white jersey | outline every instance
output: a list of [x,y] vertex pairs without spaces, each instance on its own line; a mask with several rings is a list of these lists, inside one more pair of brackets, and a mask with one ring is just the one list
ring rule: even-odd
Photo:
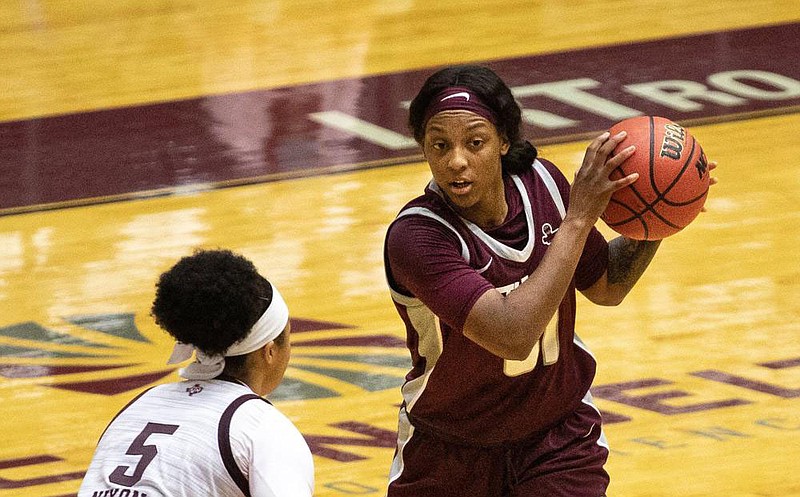
[[313,495],[314,481],[313,459],[307,444],[292,422],[273,406],[256,395],[246,386],[226,380],[216,379],[205,381],[185,381],[156,386],[133,400],[113,419],[100,439],[93,458],[79,490],[78,497],[122,496],[135,497],[195,497],[199,495],[270,497],[304,497]]

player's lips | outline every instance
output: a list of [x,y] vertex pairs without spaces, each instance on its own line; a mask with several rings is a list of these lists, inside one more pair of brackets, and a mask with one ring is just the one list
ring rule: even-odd
[[467,193],[471,190],[472,182],[464,180],[458,181],[453,181],[449,183],[450,189],[451,192],[458,195],[462,195]]

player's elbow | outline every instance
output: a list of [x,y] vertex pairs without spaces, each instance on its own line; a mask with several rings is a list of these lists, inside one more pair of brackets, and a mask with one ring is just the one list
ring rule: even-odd
[[527,359],[536,345],[540,334],[532,334],[529,329],[516,334],[511,333],[504,336],[504,341],[495,344],[495,350],[490,350],[496,355],[503,359],[510,360],[521,361]]
[[525,346],[517,347],[512,349],[508,349],[508,352],[500,357],[508,360],[523,361],[529,357],[533,349],[534,344],[530,344],[530,346]]
[[471,340],[493,354],[503,359],[516,360],[523,360],[528,357],[544,330],[535,330],[541,325],[518,318],[519,312],[509,306],[506,297],[495,291],[486,293],[475,303],[464,324],[463,333]]
[[464,334],[471,340],[494,355],[502,359],[515,360],[524,360],[529,356],[536,343],[533,336],[529,333],[514,333],[506,328],[504,332],[492,333],[487,333],[485,328],[480,329],[480,331],[475,332],[465,327]]
[[622,286],[610,284],[605,280],[599,282],[591,287],[581,291],[588,300],[597,305],[606,306],[617,306],[623,302],[627,294],[630,289]]
[[591,299],[590,300],[594,303],[601,306],[607,306],[612,307],[620,305],[624,300],[626,293],[612,293],[608,293]]

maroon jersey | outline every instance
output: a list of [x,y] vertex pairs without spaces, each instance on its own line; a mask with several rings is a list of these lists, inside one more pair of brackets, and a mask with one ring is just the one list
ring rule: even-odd
[[517,441],[546,430],[576,408],[592,383],[596,366],[594,358],[575,335],[575,288],[586,289],[599,279],[607,268],[608,245],[596,228],[590,233],[573,280],[547,330],[526,361],[503,360],[464,336],[461,329],[476,299],[493,287],[507,294],[528,278],[539,265],[566,212],[569,183],[552,163],[540,159],[521,175],[504,175],[508,215],[502,225],[486,231],[457,215],[446,202],[433,180],[423,195],[406,204],[390,227],[386,237],[385,264],[392,297],[405,326],[413,366],[402,389],[404,408],[413,427],[458,442],[487,446]]

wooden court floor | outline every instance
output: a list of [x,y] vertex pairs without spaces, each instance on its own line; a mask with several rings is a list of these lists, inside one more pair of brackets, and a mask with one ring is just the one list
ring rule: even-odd
[[[285,381],[272,400],[305,434],[315,455],[318,497],[383,496],[393,445],[400,385],[408,365],[403,333],[385,288],[381,252],[385,228],[402,205],[421,191],[430,176],[426,165],[414,160],[393,165],[314,174],[220,188],[184,188],[171,195],[107,198],[114,201],[8,210],[0,218],[0,431],[0,497],[61,497],[75,494],[97,438],[110,419],[137,391],[178,377],[165,363],[172,343],[148,317],[157,275],[196,247],[226,247],[243,253],[280,286],[296,321],[292,360]],[[689,228],[665,241],[643,280],[620,307],[608,309],[579,300],[577,329],[599,360],[594,396],[605,417],[610,447],[611,496],[800,496],[800,161],[800,113],[794,96],[789,110],[696,121],[690,128],[710,158],[720,162],[707,210]],[[247,91],[371,77],[467,61],[482,62],[800,21],[797,1],[712,2],[654,1],[577,2],[489,2],[340,1],[197,2],[192,0],[103,3],[17,1],[0,10],[0,123]],[[586,138],[542,144],[540,153],[570,173],[580,164]],[[45,178],[30,176],[23,181],[46,186]],[[13,195],[6,182],[0,181],[0,195]],[[775,57],[795,57],[776,47]],[[710,52],[709,60],[727,56]]]

